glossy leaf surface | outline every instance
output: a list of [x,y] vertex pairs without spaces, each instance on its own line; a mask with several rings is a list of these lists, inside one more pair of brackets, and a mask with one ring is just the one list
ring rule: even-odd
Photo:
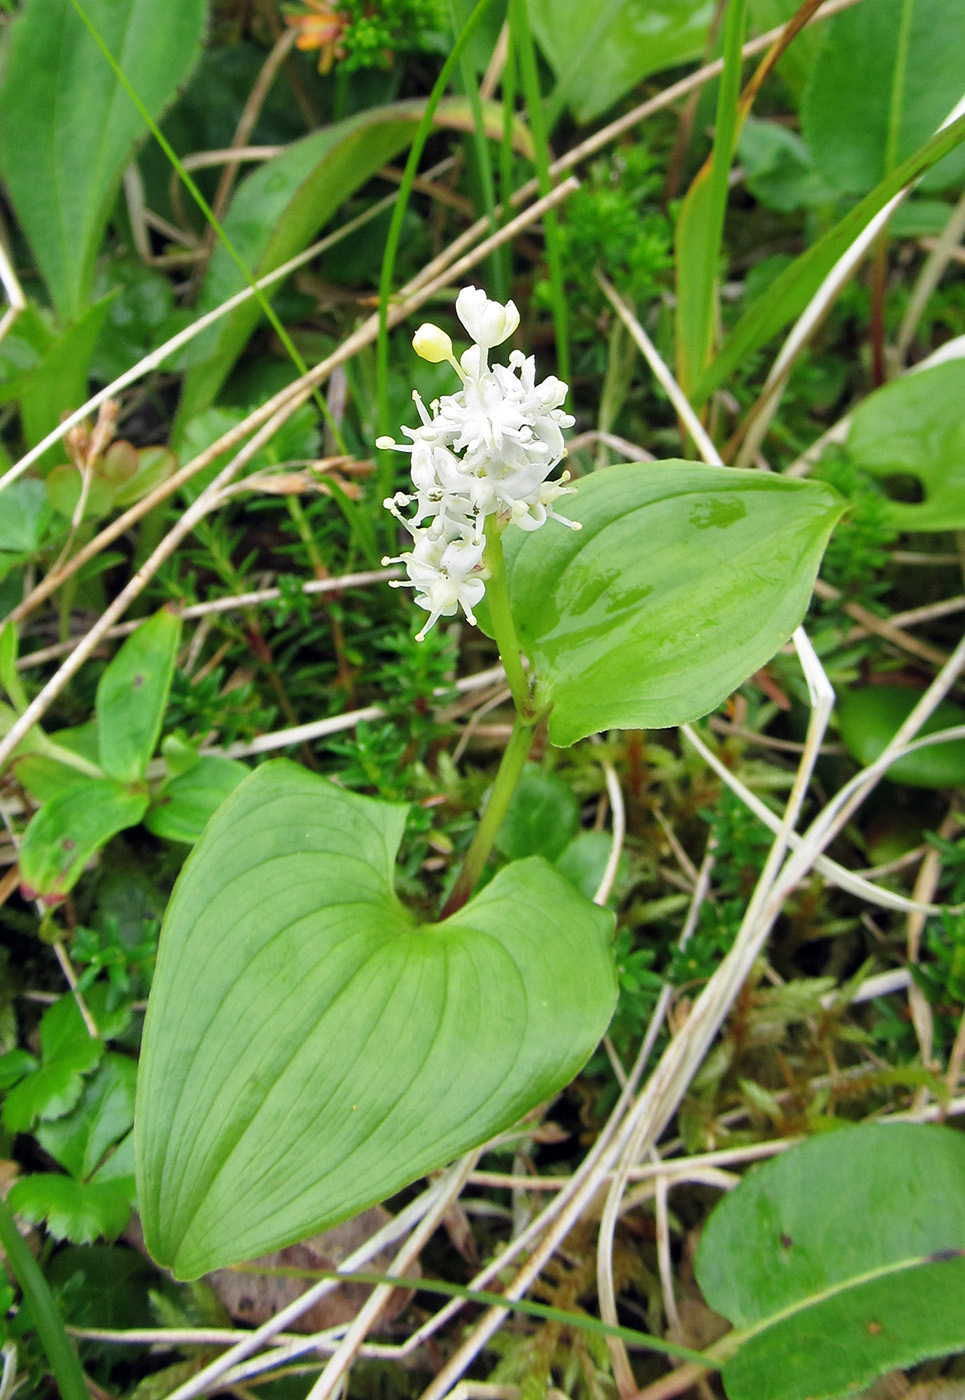
[[562,746],[607,728],[667,727],[708,713],[775,653],[802,619],[828,536],[843,506],[831,489],[763,473],[675,462],[611,467],[580,481],[575,495],[566,499],[560,512],[583,523],[579,533],[552,523],[530,534],[509,528],[504,536],[511,601],[519,639],[535,670],[537,706],[548,709],[551,741]]
[[846,446],[851,457],[860,468],[888,484],[889,478],[914,477],[924,498],[919,502],[889,500],[887,518],[897,529],[913,531],[947,530],[965,528],[965,421],[960,410],[965,394],[965,361],[957,359],[906,375],[868,396],[854,412]]
[[406,809],[346,792],[286,761],[274,761],[252,773],[218,810],[180,875],[163,928],[139,1071],[136,1123],[138,1194],[147,1243],[154,1257],[182,1279],[289,1244],[357,1212],[502,1129],[564,1086],[585,1061],[608,1025],[617,994],[610,945],[613,918],[586,901],[538,858],[509,866],[457,915],[439,925],[420,925],[393,893],[393,866]]
[[[28,0],[10,26],[10,43],[0,101],[0,168],[21,226],[25,230],[57,311],[64,321],[75,319],[86,309],[93,279],[94,264],[114,196],[134,143],[145,131],[144,121],[69,0]],[[155,0],[84,0],[84,9],[145,106],[156,115],[172,100],[199,55],[206,10],[205,0],[179,0],[176,4],[158,5]]]
[[87,779],[68,788],[43,806],[30,821],[20,846],[20,871],[23,890],[32,898],[59,899],[75,885],[90,858],[118,832],[139,822],[147,809],[148,795],[133,793],[121,784],[108,779]]
[[883,1372],[965,1346],[965,1316],[961,1304],[965,1282],[965,1137],[951,1129],[911,1124],[867,1125],[815,1137],[751,1172],[715,1209],[703,1236],[695,1270],[708,1303],[742,1330],[732,1341],[739,1348],[723,1369],[723,1380],[730,1400],[815,1400],[857,1392]]
[[164,607],[142,624],[124,643],[106,668],[98,685],[95,704],[98,726],[101,765],[107,774],[121,782],[134,783],[142,781],[149,761],[157,745],[172,678],[181,629],[180,617],[169,607]]

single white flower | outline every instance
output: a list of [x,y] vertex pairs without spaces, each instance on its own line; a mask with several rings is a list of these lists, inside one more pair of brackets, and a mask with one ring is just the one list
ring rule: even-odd
[[488,298],[483,290],[471,286],[461,290],[457,297],[455,308],[457,315],[472,339],[478,346],[488,349],[499,345],[516,331],[521,317],[512,299],[504,305]]

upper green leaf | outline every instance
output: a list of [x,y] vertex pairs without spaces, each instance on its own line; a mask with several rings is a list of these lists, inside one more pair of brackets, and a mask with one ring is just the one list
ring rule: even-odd
[[965,1318],[961,1305],[965,1283],[965,1137],[947,1128],[885,1123],[815,1137],[752,1172],[716,1208],[704,1233],[696,1265],[697,1278],[709,1304],[743,1330],[733,1341],[739,1348],[723,1370],[729,1400],[818,1400],[861,1390],[880,1373],[965,1346]]
[[139,1199],[148,1247],[156,1259],[184,1278],[278,1248],[349,1216],[504,1128],[569,1082],[605,1031],[617,995],[611,953],[612,917],[588,903],[539,858],[511,865],[457,915],[439,925],[419,925],[392,891],[393,864],[406,809],[346,792],[284,760],[256,769],[217,811],[179,878],[165,922],[144,1036],[135,1124]]
[[98,685],[95,705],[98,727],[101,765],[106,773],[120,782],[135,783],[143,780],[148,763],[157,745],[172,678],[181,629],[180,618],[168,607],[164,607],[141,625],[126,641],[106,668]]
[[[65,322],[77,318],[88,306],[96,257],[113,200],[133,145],[146,129],[143,120],[70,0],[27,0],[11,24],[6,67],[0,94],[0,169],[20,224],[26,233],[58,313]],[[158,5],[155,0],[84,0],[83,8],[147,109],[156,116],[172,99],[199,55],[206,5],[205,0],[180,0],[174,4]]]
[[561,746],[610,727],[665,727],[691,720],[713,709],[778,650],[803,617],[826,540],[844,505],[830,488],[768,474],[672,461],[655,464],[614,466],[583,480],[560,512],[583,523],[579,533],[552,524],[529,534],[510,528],[504,536],[512,607],[520,644],[533,665],[537,708],[549,710],[549,738]]

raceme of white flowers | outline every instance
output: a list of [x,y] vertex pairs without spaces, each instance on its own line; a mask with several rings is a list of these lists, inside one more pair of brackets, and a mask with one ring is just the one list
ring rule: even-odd
[[[412,550],[382,563],[404,563],[409,579],[393,586],[414,586],[416,603],[431,614],[417,637],[421,640],[440,617],[453,615],[460,606],[471,624],[486,585],[484,521],[494,514],[527,530],[536,530],[551,517],[576,530],[581,526],[554,513],[553,502],[574,489],[565,486],[569,473],[553,484],[545,480],[566,452],[562,432],[575,420],[561,409],[568,386],[553,375],[536,384],[534,358],[512,350],[508,366],[488,364],[488,351],[512,336],[520,321],[515,303],[491,301],[481,289],[466,287],[458,294],[455,311],[474,343],[456,362],[450,337],[438,327],[424,323],[412,339],[417,354],[431,362],[449,361],[462,381],[461,390],[431,403],[431,416],[417,392],[412,393],[422,422],[416,429],[401,429],[412,441],[402,445],[382,436],[376,446],[411,453],[412,494],[400,492],[384,503],[414,537]],[[401,511],[415,504],[415,513],[407,518]]]

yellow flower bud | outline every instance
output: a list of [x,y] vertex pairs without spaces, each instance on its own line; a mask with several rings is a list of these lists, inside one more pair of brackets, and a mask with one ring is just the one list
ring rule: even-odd
[[430,323],[425,323],[418,328],[413,337],[413,348],[420,357],[432,363],[439,363],[453,358],[453,348],[451,338],[440,328]]

